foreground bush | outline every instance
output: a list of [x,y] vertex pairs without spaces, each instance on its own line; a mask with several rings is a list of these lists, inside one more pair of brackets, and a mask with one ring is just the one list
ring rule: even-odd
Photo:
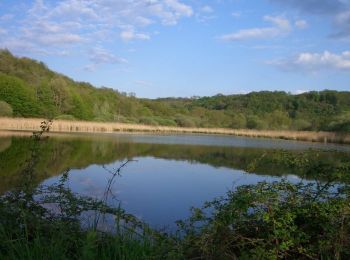
[[180,221],[179,224],[185,234],[182,243],[186,257],[198,257],[202,259],[234,259],[238,258],[263,259],[350,259],[350,208],[349,191],[344,188],[331,192],[336,187],[324,186],[318,186],[314,184],[293,184],[282,181],[270,184],[266,183],[261,183],[257,185],[239,187],[236,191],[228,192],[227,196],[208,203],[201,209],[193,209],[191,217],[186,221]]
[[[228,192],[226,196],[207,203],[200,209],[192,209],[192,214],[187,220],[178,222],[179,229],[175,235],[169,235],[153,230],[143,223],[120,209],[112,209],[98,201],[72,194],[60,184],[44,189],[37,190],[35,196],[40,199],[28,199],[24,192],[15,196],[13,192],[0,199],[0,259],[156,259],[298,259],[350,259],[350,211],[349,190],[344,187],[340,188],[320,186],[313,184],[292,184],[284,181],[274,183],[260,183],[256,185],[242,186],[235,191]],[[80,215],[92,211],[115,217],[116,226],[110,233],[100,232],[97,225],[82,229]],[[59,205],[59,211],[52,211],[52,205]]]

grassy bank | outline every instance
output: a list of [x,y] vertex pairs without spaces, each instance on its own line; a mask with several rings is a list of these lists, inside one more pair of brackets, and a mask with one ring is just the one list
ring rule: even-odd
[[[141,132],[164,133],[186,133],[209,134],[220,134],[240,136],[253,137],[275,138],[282,139],[318,142],[341,143],[350,144],[350,133],[301,131],[263,130],[239,129],[211,128],[189,128],[181,127],[155,126],[136,124],[97,122],[59,120],[55,120],[52,125],[51,132],[58,132],[95,133],[130,132]],[[0,130],[17,131],[38,131],[40,123],[43,119],[33,118],[0,118]]]

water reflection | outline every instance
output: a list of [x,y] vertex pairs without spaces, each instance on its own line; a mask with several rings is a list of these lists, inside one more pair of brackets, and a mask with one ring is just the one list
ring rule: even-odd
[[[100,135],[96,136],[82,135],[55,135],[50,137],[41,148],[39,152],[40,161],[36,169],[34,182],[46,184],[50,184],[58,181],[59,176],[65,169],[70,169],[68,185],[74,192],[98,198],[102,198],[106,185],[110,175],[102,166],[109,169],[118,168],[121,163],[127,159],[136,160],[123,169],[122,174],[115,182],[112,188],[113,194],[117,200],[110,199],[108,203],[119,203],[128,212],[137,216],[156,227],[171,226],[175,220],[187,217],[191,206],[200,206],[206,201],[225,194],[227,190],[232,189],[240,185],[256,183],[260,181],[273,181],[284,177],[294,182],[304,179],[322,179],[328,177],[317,173],[299,171],[299,169],[287,166],[281,158],[281,153],[291,156],[311,147],[315,148],[315,144],[270,140],[216,136],[172,136],[130,135]],[[20,177],[19,173],[28,158],[31,142],[28,137],[5,137],[0,139],[0,176],[3,180],[0,184],[0,192],[4,192],[13,188],[18,184]],[[315,162],[330,162],[336,164],[340,162],[349,160],[348,146],[341,146],[333,145],[329,147],[340,151],[327,151],[317,150],[309,152]],[[253,173],[245,172],[253,165]],[[280,147],[290,150],[281,152]],[[322,149],[327,148],[321,144]]]

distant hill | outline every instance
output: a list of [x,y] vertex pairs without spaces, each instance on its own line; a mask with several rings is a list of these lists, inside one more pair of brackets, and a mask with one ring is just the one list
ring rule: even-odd
[[244,95],[218,95],[211,97],[177,98],[143,99],[109,88],[97,88],[88,83],[75,81],[63,75],[52,71],[43,63],[27,58],[20,58],[13,56],[8,50],[0,50],[0,116],[35,117],[43,117],[100,121],[113,121],[154,125],[166,125],[188,127],[213,127],[236,128],[265,129],[314,130],[340,131],[350,132],[350,92],[342,92],[327,90],[319,92],[310,92],[297,95],[293,95],[283,92],[254,92]]

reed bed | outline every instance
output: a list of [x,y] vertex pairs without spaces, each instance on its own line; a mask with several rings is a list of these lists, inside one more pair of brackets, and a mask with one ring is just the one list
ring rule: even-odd
[[[126,132],[141,132],[164,133],[186,133],[209,134],[219,134],[252,137],[256,137],[273,138],[305,141],[331,143],[339,143],[350,144],[350,133],[323,132],[303,131],[271,130],[232,129],[216,128],[188,128],[164,126],[153,126],[137,124],[129,124],[113,122],[99,122],[79,121],[55,120],[52,125],[51,130],[53,132],[78,133],[103,133]],[[0,130],[7,131],[35,131],[40,130],[40,123],[45,119],[31,118],[0,118]]]

